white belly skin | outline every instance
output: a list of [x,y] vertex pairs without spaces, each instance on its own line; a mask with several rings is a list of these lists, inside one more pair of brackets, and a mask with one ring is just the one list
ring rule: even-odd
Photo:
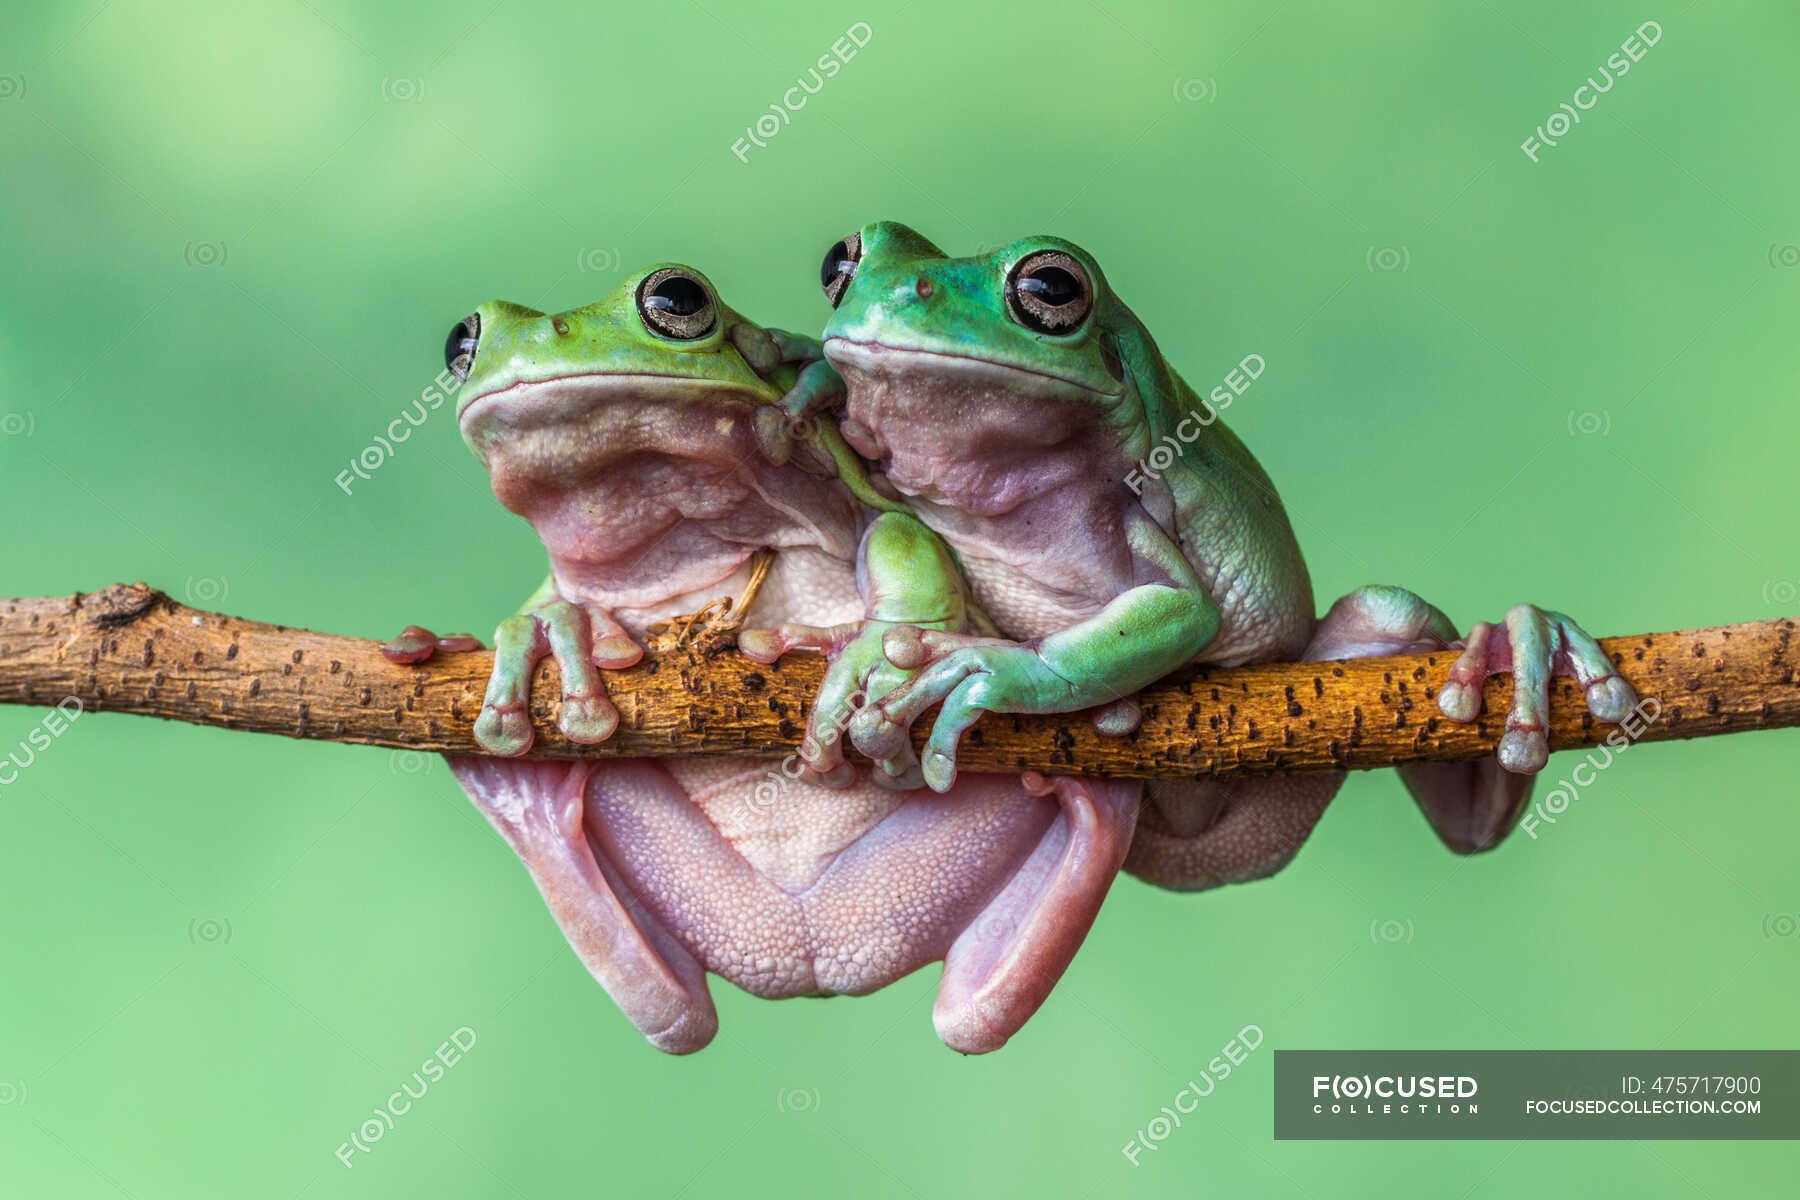
[[[848,789],[822,789],[793,777],[797,765],[741,757],[534,762],[481,759],[451,760],[460,783],[520,856],[574,949],[638,1029],[658,1048],[684,1054],[707,1044],[717,1027],[704,976],[711,972],[763,998],[868,993],[940,958],[948,964],[934,1019],[943,1040],[965,1053],[997,1049],[1036,1010],[1077,949],[1129,846],[1140,788],[1136,783],[1022,782],[1018,775],[963,774],[950,794],[874,787],[865,773]],[[852,564],[814,546],[781,550],[748,616],[752,627],[791,619],[824,626],[854,620],[863,612]],[[632,633],[740,591],[747,562],[713,585],[613,614]]]
[[[966,775],[949,794],[891,791],[871,783],[865,770],[847,790],[821,788],[794,778],[797,764],[743,758],[687,758],[657,761],[656,772],[598,769],[589,785],[586,828],[597,849],[618,868],[630,889],[706,968],[754,994],[771,998],[826,993],[868,993],[944,955],[957,934],[1003,887],[1059,814],[1056,799],[1028,795],[1014,776]],[[751,627],[793,620],[825,626],[856,620],[863,611],[852,566],[809,546],[779,553],[746,618]],[[749,563],[722,582],[649,609],[616,613],[631,632],[742,589]]]
[[950,794],[888,792],[864,782],[842,792],[795,783],[771,801],[755,792],[770,764],[743,760],[665,762],[660,780],[635,771],[600,771],[589,786],[586,831],[599,852],[618,867],[630,888],[705,967],[751,993],[769,998],[872,991],[944,956],[957,935],[982,911],[1030,854],[1058,814],[1056,801],[1029,796],[1009,777],[971,776]]

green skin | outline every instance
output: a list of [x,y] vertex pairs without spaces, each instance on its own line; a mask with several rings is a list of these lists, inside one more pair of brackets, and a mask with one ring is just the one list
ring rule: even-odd
[[[715,327],[703,337],[676,342],[648,328],[629,285],[588,306],[545,319],[543,314],[501,301],[477,309],[480,352],[466,365],[457,411],[465,441],[490,468],[497,497],[533,522],[556,561],[572,573],[607,539],[590,528],[590,511],[568,499],[585,469],[574,422],[547,423],[542,431],[523,427],[515,416],[485,414],[477,406],[522,385],[603,376],[632,380],[643,422],[662,421],[654,396],[665,393],[672,409],[686,398],[736,396],[766,407],[758,426],[762,454],[781,464],[802,453],[830,469],[871,515],[859,549],[859,575],[868,607],[866,620],[830,629],[794,624],[742,634],[744,653],[768,661],[793,648],[824,652],[834,663],[830,683],[812,712],[819,739],[809,743],[806,761],[816,783],[846,782],[852,774],[838,744],[856,693],[871,688],[884,695],[906,677],[884,654],[883,633],[898,626],[939,631],[992,628],[973,609],[952,555],[904,506],[872,490],[861,463],[828,418],[793,427],[781,420],[780,402],[800,408],[828,405],[842,386],[812,338],[756,326],[715,299]],[[515,615],[502,620],[495,633],[495,664],[473,736],[490,755],[522,756],[533,743],[528,696],[537,663],[548,654],[559,663],[563,692],[558,728],[572,741],[594,744],[612,736],[620,715],[606,695],[601,668],[626,668],[641,659],[644,649],[607,611],[561,598],[552,572]],[[916,756],[909,744],[877,759],[883,783],[902,788],[920,783]],[[421,629],[408,642],[391,644],[390,657],[414,662],[437,649],[462,649],[464,639],[436,639]]]
[[[953,782],[958,739],[982,712],[1057,713],[1110,705],[1188,662],[1232,663],[1299,658],[1317,627],[1307,571],[1274,487],[1251,454],[1165,360],[1144,326],[1108,286],[1098,264],[1080,247],[1052,237],[1029,237],[975,257],[952,258],[904,225],[884,221],[861,229],[853,268],[828,256],[825,283],[838,306],[822,337],[826,355],[848,382],[842,431],[877,472],[875,485],[901,496],[950,544],[975,585],[975,596],[1014,641],[949,633],[888,632],[889,662],[911,673],[904,683],[870,700],[849,728],[855,745],[876,756],[895,754],[915,719],[940,703],[922,768],[928,784],[942,790]],[[1498,758],[1509,771],[1530,774],[1544,763],[1548,680],[1554,673],[1575,675],[1599,719],[1619,720],[1636,700],[1594,641],[1568,618],[1524,605],[1510,612],[1503,627],[1477,625],[1438,702],[1446,718],[1470,722],[1478,713],[1482,678],[1512,671],[1516,695]],[[1087,277],[1079,318],[1051,332],[1027,327],[1011,274],[1045,251],[1068,256]],[[1441,633],[1454,633],[1440,613],[1409,593],[1383,588],[1355,594],[1360,622],[1393,624],[1392,641],[1424,621]],[[1024,595],[1061,607],[1067,619],[1009,619],[1003,610]],[[1148,478],[1143,461],[1163,442],[1184,450],[1159,478]],[[832,402],[824,391],[783,402],[796,421]]]
[[[928,793],[910,745],[878,758],[875,770],[845,763],[837,735],[861,691],[891,692],[907,675],[885,652],[893,629],[939,634],[982,629],[945,544],[898,502],[876,492],[831,420],[790,428],[778,403],[825,404],[841,384],[814,340],[762,329],[726,307],[709,281],[692,269],[667,263],[630,274],[609,297],[554,315],[499,302],[484,305],[452,330],[445,363],[460,378],[458,425],[504,507],[529,522],[550,557],[551,581],[497,631],[494,667],[474,735],[487,754],[449,759],[455,778],[524,863],[573,949],[641,1032],[670,1053],[699,1050],[717,1030],[708,973],[765,997],[867,993],[938,959],[946,963],[932,1020],[945,1043],[970,1054],[998,1048],[1031,1015],[1073,956],[1130,848],[1142,788],[1132,783],[968,774],[948,797]],[[826,653],[832,682],[812,708],[819,731],[804,757],[817,776],[747,758],[516,760],[532,744],[529,691],[540,660],[553,655],[561,667],[561,731],[582,743],[610,737],[621,718],[604,690],[605,669],[636,662],[653,630],[715,609],[721,596],[735,600],[729,613],[698,630],[707,646],[750,617],[813,621],[739,633],[744,653],[769,658],[799,647]],[[414,627],[387,650],[407,662],[459,645]]]

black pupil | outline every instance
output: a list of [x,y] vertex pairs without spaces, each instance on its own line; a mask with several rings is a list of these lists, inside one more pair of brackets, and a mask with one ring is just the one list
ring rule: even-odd
[[649,297],[645,301],[646,307],[670,313],[677,316],[691,316],[706,306],[707,298],[704,289],[692,279],[680,276],[672,276],[658,284]]
[[1034,271],[1020,280],[1018,286],[1048,306],[1059,307],[1078,299],[1081,294],[1080,284],[1071,273],[1059,267],[1045,266]]
[[475,347],[475,339],[466,321],[460,321],[454,327],[447,341],[445,352],[446,363],[451,362],[463,354],[472,353]]
[[824,259],[821,272],[821,284],[829,288],[840,276],[849,274],[854,268],[854,264],[850,259],[848,247],[842,240],[833,246]]

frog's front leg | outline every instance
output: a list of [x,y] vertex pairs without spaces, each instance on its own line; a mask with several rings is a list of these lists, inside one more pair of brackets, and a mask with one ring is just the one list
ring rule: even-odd
[[[855,777],[842,752],[842,734],[861,707],[890,694],[906,680],[910,671],[891,663],[886,640],[896,630],[943,632],[968,627],[974,612],[958,567],[944,542],[908,512],[883,512],[870,523],[859,545],[858,576],[868,618],[834,627],[815,627],[791,622],[771,630],[746,630],[739,637],[739,650],[754,661],[769,663],[795,649],[825,654],[830,665],[811,708],[801,754],[811,782],[840,787]],[[902,737],[883,754],[876,755],[876,783],[902,791],[921,786],[923,779],[911,742]]]
[[1473,722],[1481,711],[1483,682],[1490,675],[1511,672],[1515,689],[1497,759],[1507,770],[1530,775],[1542,769],[1548,759],[1547,729],[1550,679],[1557,676],[1574,677],[1583,689],[1588,709],[1598,721],[1619,722],[1638,702],[1634,690],[1619,674],[1594,639],[1566,616],[1522,603],[1509,610],[1500,626],[1480,621],[1472,628],[1437,700],[1442,715],[1459,722]]
[[554,655],[561,673],[562,703],[557,726],[572,742],[599,743],[611,735],[619,723],[619,712],[607,697],[599,668],[620,669],[640,661],[644,650],[605,610],[560,599],[549,579],[522,611],[502,621],[495,633],[495,664],[474,729],[475,742],[493,755],[522,756],[535,740],[529,710],[531,681],[538,664],[546,655]]
[[890,662],[918,673],[883,698],[866,706],[849,725],[853,744],[873,758],[896,753],[913,722],[934,704],[943,704],[931,732],[922,765],[925,783],[942,793],[955,781],[958,739],[986,711],[1029,714],[1070,712],[1114,703],[1193,659],[1218,631],[1221,614],[1177,546],[1140,510],[1126,517],[1125,531],[1137,562],[1163,579],[1126,590],[1089,619],[1032,643],[1016,643],[939,631],[891,631],[887,636]]
[[781,403],[761,410],[757,416],[757,432],[766,453],[777,464],[785,463],[791,455],[795,439],[803,434],[808,420],[815,415],[842,406],[845,394],[844,381],[825,359],[819,339],[778,329],[763,328],[745,322],[735,326],[731,332],[732,341],[755,372],[768,379],[785,366],[793,369],[793,375]]

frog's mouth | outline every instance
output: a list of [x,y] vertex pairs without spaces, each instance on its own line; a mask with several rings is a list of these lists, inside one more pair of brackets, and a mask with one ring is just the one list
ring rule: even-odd
[[841,373],[935,375],[974,385],[996,385],[1002,391],[1039,395],[1070,395],[1069,388],[1082,396],[1116,399],[1123,395],[1123,388],[1097,386],[1093,381],[982,357],[833,336],[822,343],[828,359]]
[[760,398],[736,384],[703,377],[654,373],[593,372],[532,379],[497,380],[466,398],[457,408],[458,421],[466,430],[479,423],[500,422],[508,429],[522,431],[584,420],[604,406],[636,404],[648,407],[704,392],[708,403],[737,404],[749,409],[761,403]]

